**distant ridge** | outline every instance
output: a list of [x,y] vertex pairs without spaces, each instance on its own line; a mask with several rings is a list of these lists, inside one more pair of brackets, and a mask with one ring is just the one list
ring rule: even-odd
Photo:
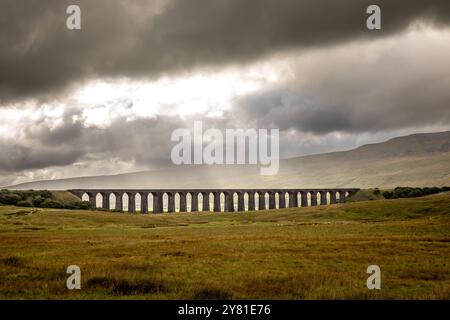
[[235,187],[239,188],[276,187],[357,187],[362,188],[377,187],[386,188],[398,186],[439,186],[450,185],[450,131],[444,132],[416,134],[394,138],[384,142],[364,145],[348,151],[335,152],[291,158],[280,161],[280,170],[277,176],[260,176],[259,167],[254,165],[242,165],[212,166],[202,165],[176,166],[160,170],[113,175],[82,177],[24,183],[8,187],[14,189],[38,189],[61,190],[76,188],[206,188]]

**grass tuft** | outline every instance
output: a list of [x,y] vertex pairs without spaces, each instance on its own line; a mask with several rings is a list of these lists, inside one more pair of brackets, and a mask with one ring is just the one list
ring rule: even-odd
[[117,296],[140,295],[163,292],[167,292],[167,287],[165,283],[161,281],[148,279],[144,280],[135,281],[105,277],[95,277],[87,280],[87,287],[91,289],[106,289],[113,295]]
[[23,266],[23,259],[19,257],[14,256],[10,256],[2,260],[3,264],[10,266],[16,267],[20,267]]
[[193,296],[192,299],[195,300],[231,300],[232,298],[232,293],[228,291],[223,289],[206,287],[195,291]]

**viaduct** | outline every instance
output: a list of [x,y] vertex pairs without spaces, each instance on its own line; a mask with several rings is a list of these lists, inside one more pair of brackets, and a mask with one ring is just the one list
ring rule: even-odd
[[[199,211],[199,194],[203,197],[201,211],[206,212],[212,211],[217,212],[223,212],[246,211],[255,211],[257,203],[258,210],[312,206],[332,204],[345,202],[347,198],[360,189],[354,188],[340,189],[191,189],[187,190],[165,189],[74,189],[68,191],[80,198],[87,194],[92,207],[97,207],[97,196],[101,194],[102,202],[101,208],[108,210],[113,209],[120,211],[124,211],[124,195],[128,197],[128,212],[136,213],[136,196],[140,195],[140,211],[143,215],[149,212],[149,195],[153,199],[152,213],[163,213],[167,208],[167,212],[175,212],[175,201],[177,195],[179,212],[187,212],[189,207],[191,212]],[[112,209],[110,205],[111,195],[115,196],[115,205]],[[266,206],[266,196],[268,196],[268,206]],[[255,201],[257,196],[259,201]]]

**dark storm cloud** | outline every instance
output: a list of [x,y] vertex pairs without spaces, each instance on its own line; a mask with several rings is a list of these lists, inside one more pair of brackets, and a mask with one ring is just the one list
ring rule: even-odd
[[80,151],[73,148],[55,147],[43,147],[38,145],[28,146],[19,145],[16,143],[9,141],[0,141],[0,172],[17,171],[28,169],[39,169],[48,167],[49,165],[56,166],[62,166],[71,164],[79,158],[82,154]]
[[353,134],[388,131],[437,125],[450,125],[450,73],[446,67],[450,53],[450,44],[440,42],[448,39],[449,30],[446,35],[428,38],[415,35],[407,35],[368,46],[355,44],[330,50],[319,50],[308,56],[292,62],[292,71],[295,79],[238,100],[229,115],[230,123],[250,123],[256,127],[276,127],[283,131],[293,129],[299,132],[308,132],[319,136],[335,132],[343,132]]
[[[446,0],[420,1],[404,1],[382,0],[375,2],[382,7],[383,31],[371,32],[365,28],[365,10],[373,1],[361,0],[326,1],[322,0],[226,0],[170,0],[162,6],[162,1],[139,0],[127,1],[112,0],[80,1],[48,0],[2,0],[0,15],[0,101],[59,92],[69,85],[90,78],[123,76],[128,77],[155,77],[162,74],[190,70],[194,68],[243,63],[286,49],[327,45],[360,37],[380,37],[401,30],[417,19],[427,19],[438,24],[448,24],[450,17],[450,2]],[[72,3],[80,4],[82,11],[82,32],[65,30],[65,8]]]

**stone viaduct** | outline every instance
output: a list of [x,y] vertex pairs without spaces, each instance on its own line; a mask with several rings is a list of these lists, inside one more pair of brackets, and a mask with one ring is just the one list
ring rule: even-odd
[[[101,209],[124,211],[124,199],[126,195],[128,212],[136,213],[136,199],[139,194],[140,211],[143,215],[149,212],[149,197],[152,197],[152,213],[176,212],[176,197],[178,201],[178,211],[187,212],[189,207],[191,212],[201,211],[206,212],[212,211],[219,212],[249,211],[282,208],[287,208],[312,206],[332,204],[345,202],[347,198],[360,189],[354,188],[344,188],[340,189],[191,189],[187,190],[165,189],[74,189],[68,191],[82,199],[86,194],[92,207],[97,207],[97,196],[101,194]],[[201,195],[201,210],[199,210],[199,195]],[[115,200],[110,198],[114,195]],[[111,207],[111,199],[113,204]]]

